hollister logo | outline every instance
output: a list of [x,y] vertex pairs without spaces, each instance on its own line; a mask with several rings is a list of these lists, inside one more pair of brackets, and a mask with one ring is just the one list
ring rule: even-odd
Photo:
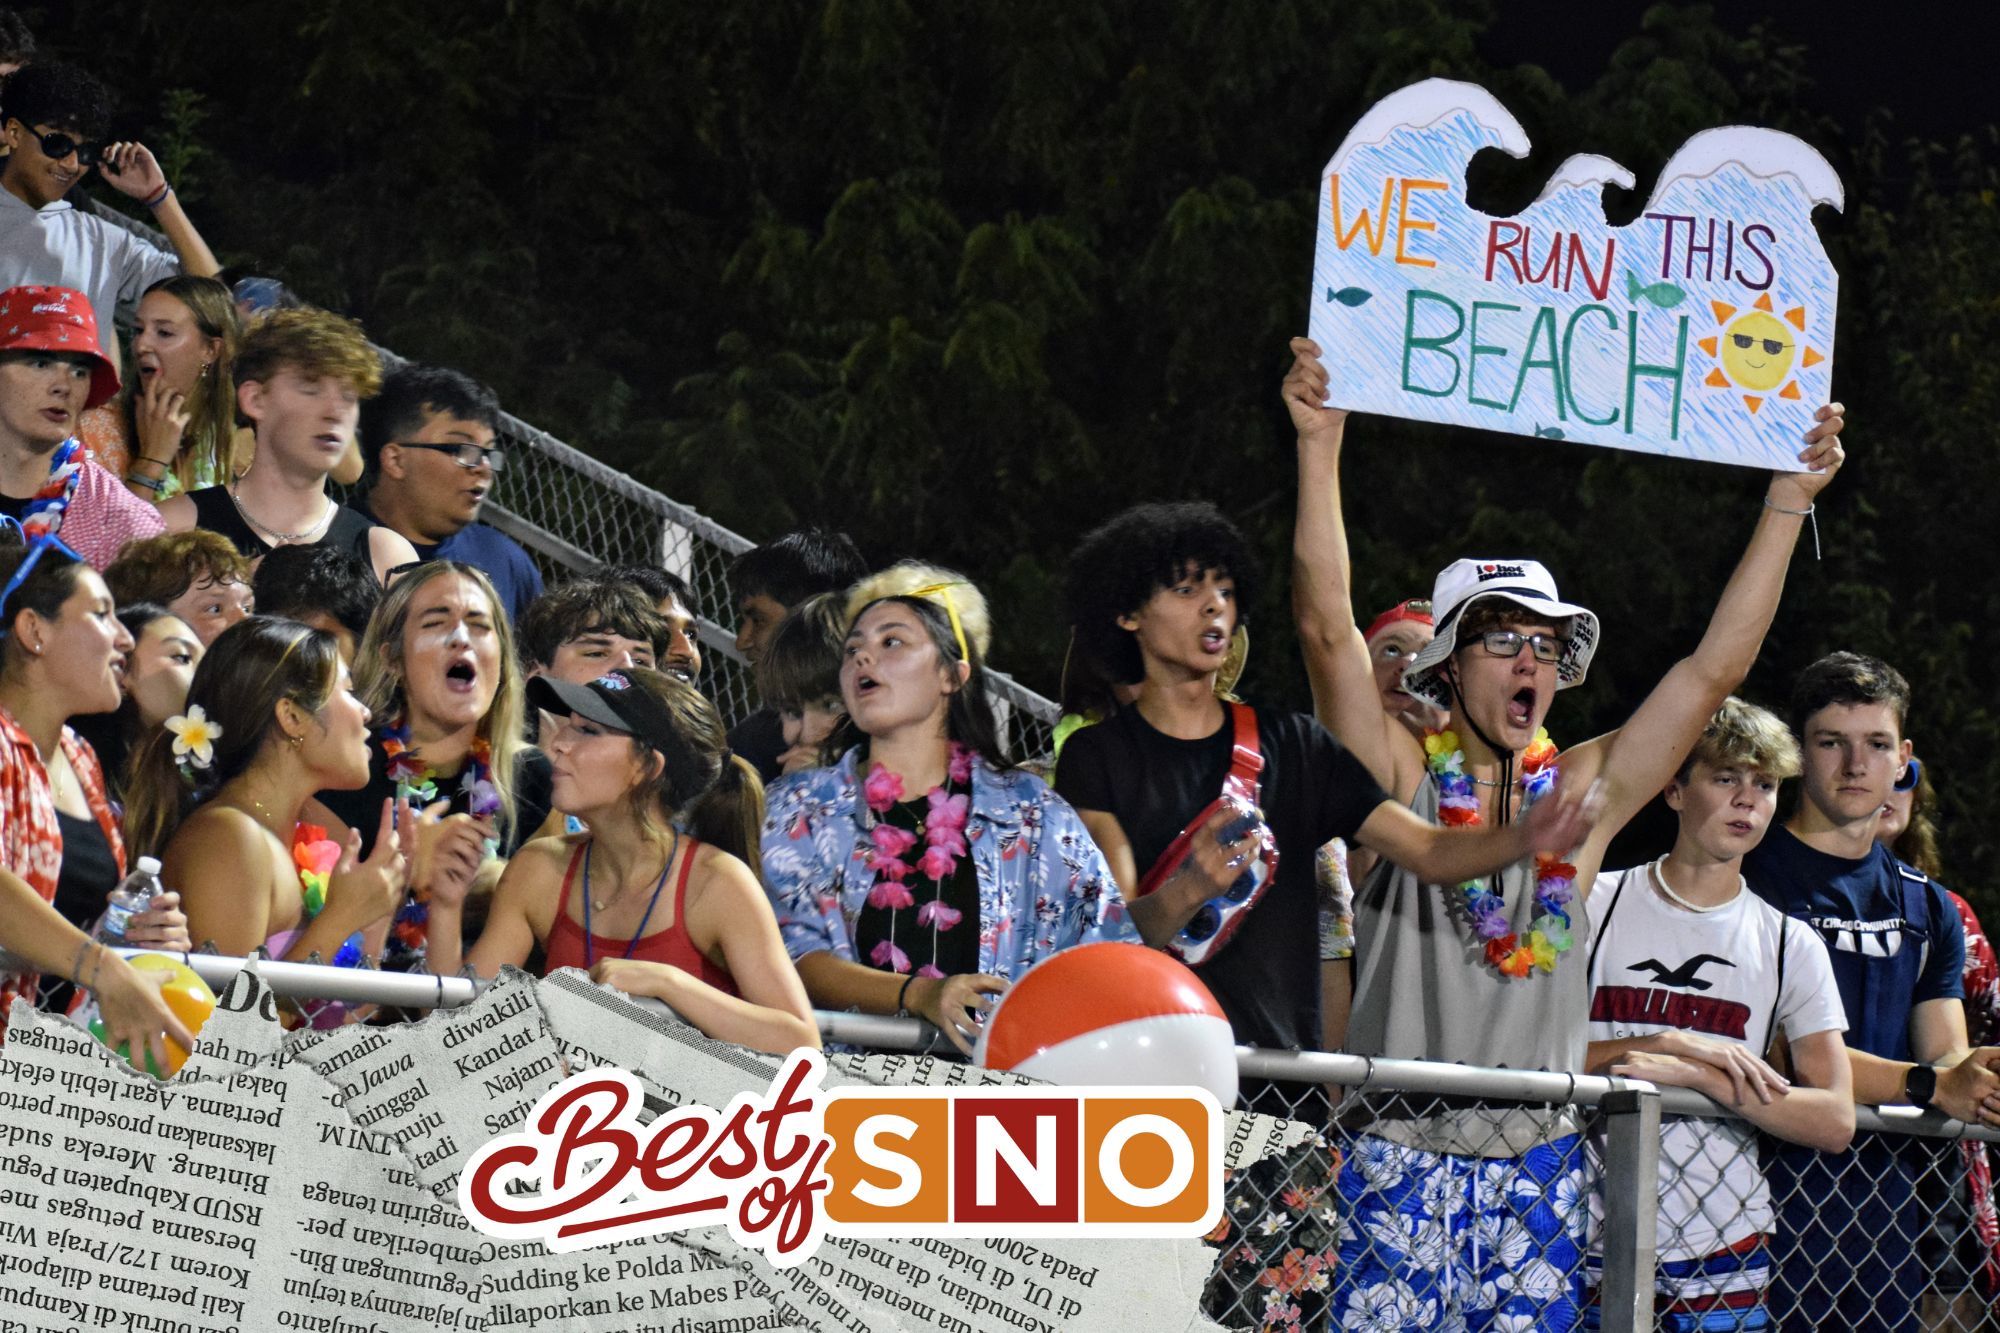
[[1478,576],[1480,581],[1487,581],[1497,578],[1521,578],[1525,573],[1523,566],[1511,564],[1490,564],[1479,565]]

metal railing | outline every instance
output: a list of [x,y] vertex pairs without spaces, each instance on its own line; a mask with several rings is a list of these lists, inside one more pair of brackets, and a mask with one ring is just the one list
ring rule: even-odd
[[[1777,1142],[1696,1092],[1633,1080],[1238,1047],[1246,1103],[1305,1123],[1303,1141],[1231,1174],[1203,1313],[1234,1329],[1498,1327],[1640,1329],[1733,1328],[1969,1329],[1986,1326],[2000,1275],[1986,1157],[2000,1133],[1908,1107],[1858,1108],[1855,1147],[1831,1154]],[[458,1007],[477,998],[479,981],[258,959],[259,974],[276,995],[420,1009]],[[913,1019],[814,1011],[824,1039],[872,1051],[947,1051],[937,1029]],[[248,963],[245,958],[177,954],[221,993]]]

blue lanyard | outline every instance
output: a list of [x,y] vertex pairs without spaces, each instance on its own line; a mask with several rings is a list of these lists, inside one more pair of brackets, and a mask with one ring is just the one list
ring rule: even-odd
[[[659,897],[677,856],[680,842],[680,832],[675,828],[673,842],[661,874],[638,928],[627,942],[623,957],[629,960],[638,939],[644,936]],[[593,965],[594,959],[594,933],[592,929],[592,899],[590,885],[590,869],[594,839],[586,845],[583,869],[584,906],[583,910],[586,960],[586,969]]]

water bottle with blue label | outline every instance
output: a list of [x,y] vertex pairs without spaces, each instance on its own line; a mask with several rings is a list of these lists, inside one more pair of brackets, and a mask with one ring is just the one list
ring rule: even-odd
[[135,867],[109,894],[105,911],[93,931],[93,938],[110,947],[128,947],[127,932],[130,918],[146,911],[163,889],[159,876],[161,863],[153,857],[142,856],[137,859]]

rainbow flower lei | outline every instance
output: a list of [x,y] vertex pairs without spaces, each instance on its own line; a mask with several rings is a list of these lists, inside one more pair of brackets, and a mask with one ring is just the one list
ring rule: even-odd
[[[410,747],[410,728],[406,723],[383,728],[377,734],[385,757],[387,776],[395,783],[397,797],[421,804],[438,799],[435,775],[417,749]],[[498,791],[491,779],[491,745],[486,737],[475,737],[469,748],[467,766],[459,787],[467,794],[467,809],[474,817],[488,817],[501,809]]]
[[[394,783],[397,798],[421,806],[438,799],[436,775],[411,743],[408,721],[380,729],[376,735],[386,760],[386,774]],[[491,778],[491,744],[486,737],[475,737],[469,748],[466,767],[458,787],[465,795],[468,812],[476,818],[490,817],[502,809],[498,791]],[[398,910],[391,923],[390,952],[420,958],[427,947],[428,904],[412,894]],[[496,839],[487,839],[487,855],[497,855],[499,846]]]
[[[304,911],[303,921],[310,921],[324,908],[331,876],[342,856],[342,846],[328,837],[324,826],[301,822],[295,825],[292,853],[301,886]],[[361,959],[363,935],[357,931],[345,941],[335,953],[331,966],[357,967]]]
[[[1504,898],[1480,880],[1467,881],[1459,886],[1463,906],[1477,936],[1485,940],[1485,960],[1508,978],[1527,978],[1535,968],[1552,974],[1560,956],[1575,946],[1568,907],[1574,894],[1575,867],[1550,854],[1537,854],[1535,900],[1539,910],[1524,941],[1509,928]],[[1449,827],[1472,827],[1482,823],[1474,783],[1466,773],[1459,738],[1454,731],[1428,732],[1424,741],[1427,763],[1439,786],[1439,821]],[[1550,790],[1555,782],[1557,750],[1544,728],[1539,730],[1519,760],[1525,810]]]

